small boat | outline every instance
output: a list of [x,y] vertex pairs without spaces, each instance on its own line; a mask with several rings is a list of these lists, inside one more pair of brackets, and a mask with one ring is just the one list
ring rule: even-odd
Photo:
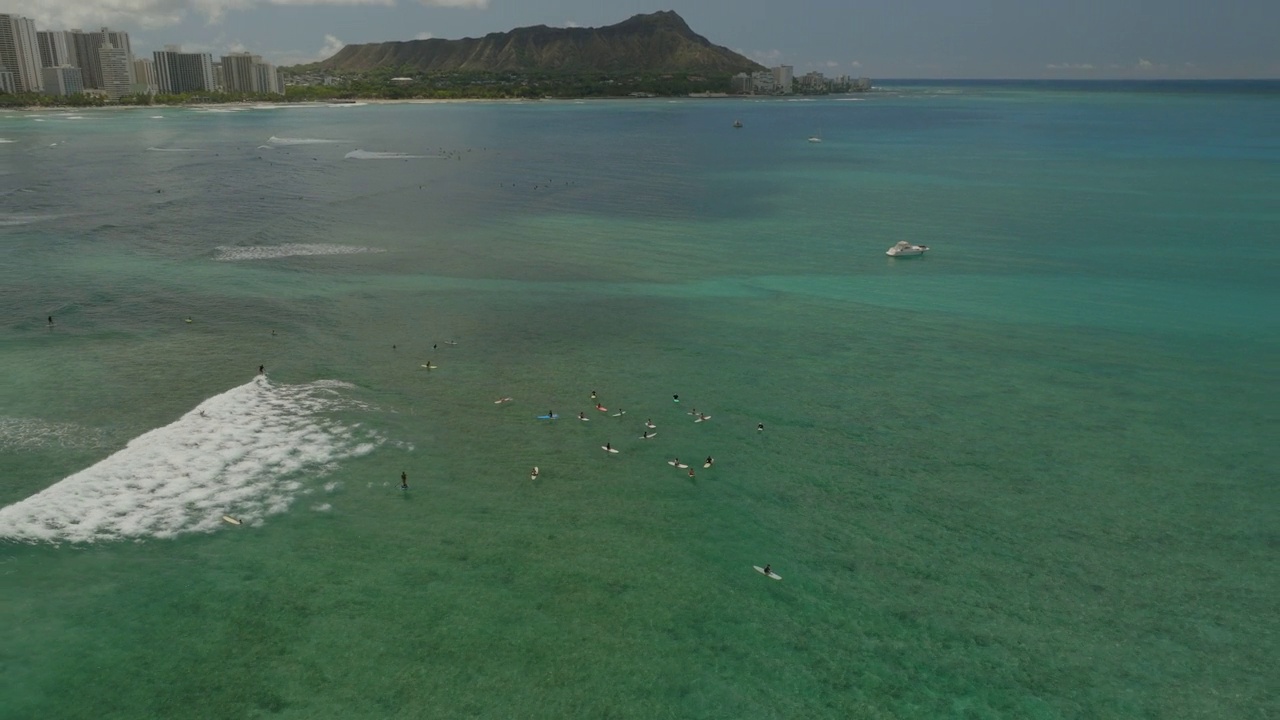
[[808,142],[813,143],[819,143],[823,142],[821,135],[821,129],[818,132],[808,138]]
[[732,125],[732,127],[737,128],[741,128],[743,127],[743,123],[739,120],[735,120]]
[[928,246],[910,244],[906,241],[900,241],[886,251],[886,255],[893,257],[905,257],[918,256],[922,255],[929,250]]

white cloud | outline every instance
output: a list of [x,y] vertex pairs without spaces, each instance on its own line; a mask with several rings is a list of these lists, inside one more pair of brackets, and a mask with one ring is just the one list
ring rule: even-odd
[[280,66],[287,66],[317,62],[330,58],[344,47],[345,43],[334,35],[325,34],[323,44],[317,51],[311,52],[292,50],[285,50],[269,51],[261,53],[266,59]]
[[1060,63],[1058,64],[1050,64],[1046,65],[1046,69],[1058,71],[1091,71],[1095,69],[1094,65],[1087,63]]
[[1155,66],[1151,62],[1145,59],[1140,59],[1137,64],[1138,69],[1149,69]]
[[565,23],[565,27],[572,28],[576,28],[581,27],[579,23],[575,21],[571,20],[567,20]]
[[415,35],[415,40],[428,40],[434,38],[434,34],[430,32],[420,32]]
[[335,36],[327,33],[324,37],[324,44],[317,54],[319,59],[326,59],[333,56],[343,48],[346,44]]
[[1146,59],[1140,59],[1134,69],[1141,72],[1157,72],[1166,70],[1168,66],[1165,64],[1152,62]]
[[[218,23],[229,12],[264,6],[375,6],[394,7],[398,0],[23,0],[20,12],[25,16],[33,18],[39,27],[56,29],[91,28],[106,25],[128,30],[136,28],[152,29],[178,25],[189,15],[201,17],[211,23]],[[421,5],[429,6],[486,9],[490,0],[417,0]]]
[[752,51],[749,55],[750,58],[766,66],[777,65],[780,61],[782,57],[782,52],[776,49],[765,51],[760,50]]

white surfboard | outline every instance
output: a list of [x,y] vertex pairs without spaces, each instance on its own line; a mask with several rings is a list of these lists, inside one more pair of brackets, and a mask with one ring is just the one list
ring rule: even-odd
[[437,365],[427,364],[422,364],[421,367],[428,370],[433,369],[437,369],[438,367]]
[[689,465],[682,463],[678,463],[674,461],[667,461],[667,465],[668,464],[677,468],[682,469],[687,469]]
[[704,463],[703,465],[704,469],[712,467],[712,463]]
[[647,422],[645,425],[646,428],[651,429],[656,429],[656,425]]
[[535,466],[532,471],[530,476],[530,480],[536,480],[539,476],[539,469]]
[[644,435],[640,436],[640,439],[649,439],[655,437],[656,437],[657,433],[653,433],[649,433],[648,435]]
[[700,417],[694,420],[695,423],[699,423],[711,419],[711,415],[707,415],[707,416]]
[[242,521],[236,518],[227,515],[222,516],[222,518],[227,523],[235,525],[242,525]]
[[780,580],[783,578],[781,576],[771,571],[766,573],[763,567],[757,566],[753,566],[756,571],[767,576],[768,577],[775,580]]
[[618,449],[610,447],[605,446],[601,446],[601,449],[609,453],[616,454],[619,452]]
[[507,403],[512,401],[512,397],[505,397],[494,401],[494,404],[502,404]]
[[612,417],[620,417],[626,414],[624,413],[626,412],[618,412],[620,413],[616,413],[612,414]]
[[585,422],[589,422],[591,418],[583,417],[578,418],[578,419]]

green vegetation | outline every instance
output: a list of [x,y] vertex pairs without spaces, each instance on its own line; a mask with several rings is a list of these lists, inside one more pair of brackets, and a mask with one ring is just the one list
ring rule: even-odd
[[285,81],[295,83],[285,88],[288,100],[317,100],[347,98],[400,99],[513,98],[623,97],[638,93],[661,96],[680,96],[698,92],[723,92],[728,90],[728,76],[708,76],[689,73],[656,74],[634,73],[610,74],[605,73],[501,72],[446,72],[426,73],[406,66],[380,68],[367,72],[328,76],[336,79],[337,85],[320,85],[323,76],[317,72],[284,71]]

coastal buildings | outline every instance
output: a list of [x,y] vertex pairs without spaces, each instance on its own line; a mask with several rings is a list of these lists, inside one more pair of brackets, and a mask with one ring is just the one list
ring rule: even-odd
[[278,71],[273,64],[263,62],[261,57],[245,52],[221,56],[221,64],[225,91],[232,92],[262,94],[283,94],[283,86],[280,80]]
[[77,65],[70,53],[67,41],[67,35],[65,31],[37,31],[37,40],[40,62],[42,68],[65,66],[73,66]]
[[80,69],[67,65],[42,68],[42,76],[44,83],[44,90],[46,94],[58,96],[68,96],[84,92],[84,88]]
[[158,91],[158,85],[155,70],[155,65],[153,59],[142,58],[132,60],[133,72],[136,87],[143,88],[142,92],[153,95]]
[[871,87],[871,79],[864,77],[855,79],[845,76],[834,78],[827,78],[820,72],[815,71],[807,73],[799,78],[795,78],[793,67],[783,65],[767,71],[758,71],[750,74],[739,73],[730,79],[730,92],[734,94],[753,94],[757,95],[819,94],[869,91]]
[[102,75],[101,88],[109,99],[113,101],[132,93],[133,79],[133,72],[132,63],[129,52],[124,48],[118,48],[108,42],[100,46],[98,50],[100,71]]
[[16,92],[40,92],[43,88],[43,81],[40,74],[40,63],[36,29],[33,21],[27,18],[11,14],[0,14],[0,71],[12,73],[12,83]]
[[153,52],[156,81],[160,93],[173,94],[215,91],[218,86],[215,81],[214,66],[210,53],[184,53],[178,45],[166,45],[165,50]]

